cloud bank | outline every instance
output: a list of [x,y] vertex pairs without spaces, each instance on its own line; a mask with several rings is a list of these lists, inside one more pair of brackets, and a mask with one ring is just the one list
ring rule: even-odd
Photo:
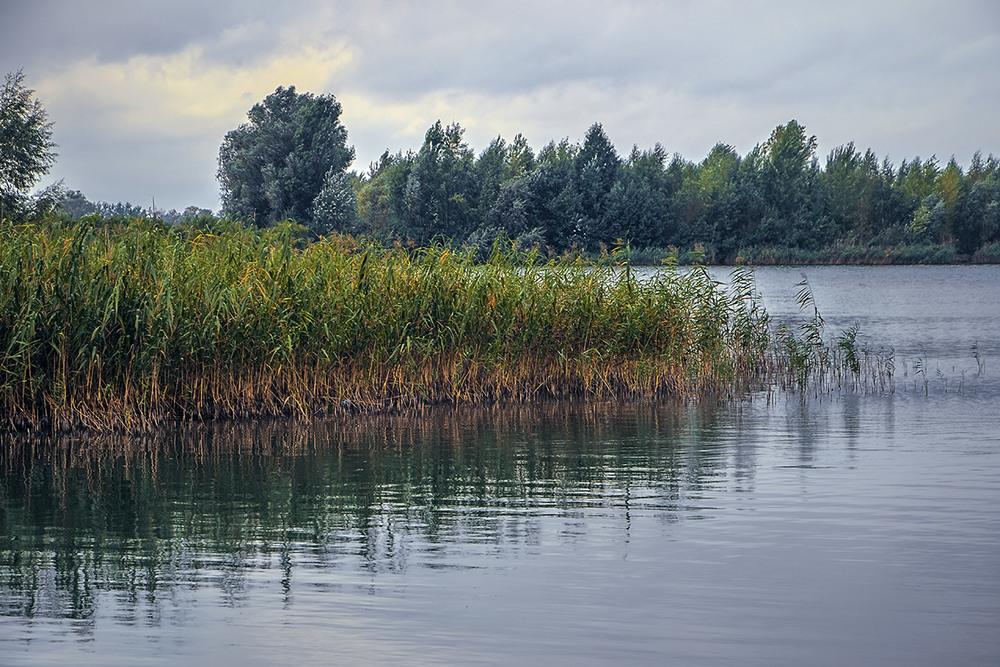
[[181,209],[190,204],[217,209],[216,159],[224,134],[244,121],[247,110],[280,85],[337,96],[362,170],[384,151],[416,149],[433,121],[460,122],[472,147],[482,150],[493,137],[523,133],[536,149],[554,139],[580,140],[590,123],[601,122],[621,153],[659,143],[691,160],[700,161],[717,141],[729,143],[745,154],[777,125],[795,117],[820,138],[820,156],[849,140],[895,160],[932,155],[967,162],[975,150],[1000,154],[1000,127],[995,120],[1000,94],[993,69],[1000,58],[1000,5],[989,1],[784,2],[511,2],[480,4],[453,2],[214,2],[67,2],[44,0],[7,7],[0,31],[0,58],[8,72],[22,67],[54,123],[59,159],[52,175],[93,198]]

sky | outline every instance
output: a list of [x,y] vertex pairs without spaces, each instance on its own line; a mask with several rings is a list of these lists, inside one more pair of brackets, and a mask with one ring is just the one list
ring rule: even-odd
[[967,165],[975,151],[1000,156],[1000,2],[993,0],[713,0],[441,1],[151,0],[0,0],[0,74],[21,70],[49,115],[59,157],[40,187],[58,180],[94,201],[125,202],[162,209],[219,208],[218,152],[226,133],[246,121],[246,111],[280,86],[337,97],[356,157],[353,168],[362,172],[385,151],[419,150],[426,130],[436,121],[461,124],[470,147],[481,153],[493,138],[523,134],[536,151],[554,139],[581,143],[589,126],[599,121],[620,154],[661,144],[669,152],[698,163],[721,141],[744,155],[793,118],[817,138],[821,165],[831,149],[851,142],[895,163],[920,156]]

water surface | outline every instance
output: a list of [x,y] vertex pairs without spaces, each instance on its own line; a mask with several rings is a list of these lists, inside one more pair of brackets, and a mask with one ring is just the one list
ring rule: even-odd
[[[489,410],[433,410],[415,419],[380,417],[302,425],[265,423],[187,427],[145,439],[5,444],[0,461],[0,664],[172,662],[269,664],[277,662],[764,665],[998,664],[1000,660],[1000,361],[1000,267],[813,267],[804,270],[821,313],[834,333],[860,320],[865,341],[895,348],[897,366],[893,392],[757,396],[734,405],[550,403]],[[803,269],[758,270],[757,287],[774,318],[797,322],[795,296]]]

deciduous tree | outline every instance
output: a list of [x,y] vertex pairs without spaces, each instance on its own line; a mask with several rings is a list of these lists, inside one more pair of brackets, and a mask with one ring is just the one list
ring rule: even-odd
[[34,91],[25,87],[23,71],[7,73],[0,95],[0,215],[18,215],[24,212],[28,200],[27,193],[37,183],[38,179],[49,171],[55,160],[56,154],[53,150],[56,145],[52,140],[52,126],[42,105],[34,96]]
[[347,145],[347,131],[340,121],[341,107],[333,95],[300,94],[292,87],[278,88],[248,112],[248,122],[227,133],[220,150],[218,178],[220,182],[224,214],[264,226],[288,218],[312,228],[315,201],[325,187],[337,180],[337,175],[343,173],[354,159],[354,149]]

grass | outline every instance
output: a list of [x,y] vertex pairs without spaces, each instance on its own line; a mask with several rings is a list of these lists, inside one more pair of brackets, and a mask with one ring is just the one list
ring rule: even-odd
[[844,242],[815,250],[781,247],[755,247],[742,249],[738,254],[743,261],[756,265],[814,265],[819,264],[842,265],[895,265],[930,264],[952,264],[964,259],[959,256],[954,247],[931,244],[861,245]]
[[445,246],[418,249],[362,244],[340,236],[307,245],[296,241],[292,225],[262,231],[223,221],[210,230],[178,229],[147,220],[89,218],[76,223],[48,220],[27,224],[0,222],[0,409],[0,431],[39,429],[148,430],[167,420],[288,414],[305,415],[343,409],[379,411],[435,403],[480,403],[550,396],[658,396],[737,395],[772,371],[768,318],[753,298],[752,274],[738,271],[726,290],[701,270],[660,272],[652,281],[637,281],[620,253],[594,263],[580,258],[546,259],[497,245],[486,263]]
[[864,244],[847,241],[841,241],[816,249],[793,248],[782,246],[758,246],[744,247],[732,253],[722,253],[713,248],[698,244],[687,250],[670,247],[632,248],[630,254],[632,264],[648,266],[715,264],[745,264],[758,266],[775,265],[900,265],[969,263],[992,264],[1000,263],[1000,243],[987,244],[970,256],[960,255],[954,246],[934,244],[906,244],[893,238]]

